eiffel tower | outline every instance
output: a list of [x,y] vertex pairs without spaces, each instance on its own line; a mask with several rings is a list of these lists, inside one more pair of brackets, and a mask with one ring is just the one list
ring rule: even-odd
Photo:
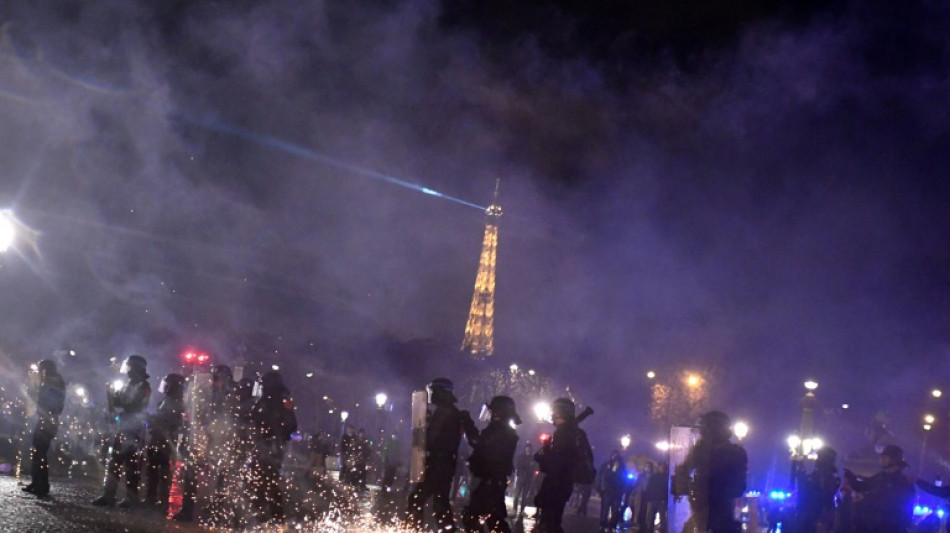
[[479,265],[473,295],[461,350],[476,359],[483,359],[492,355],[494,350],[493,327],[494,308],[495,274],[498,240],[498,226],[502,211],[498,202],[500,179],[496,181],[493,203],[486,209],[486,223]]

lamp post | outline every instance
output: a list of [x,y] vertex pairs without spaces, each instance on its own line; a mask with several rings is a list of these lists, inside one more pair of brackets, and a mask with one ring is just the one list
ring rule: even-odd
[[917,475],[919,477],[921,477],[924,465],[928,437],[936,420],[933,414],[926,414],[923,418],[923,423],[922,428],[924,432],[922,443],[921,453]]
[[631,442],[631,437],[629,434],[625,434],[620,438],[620,442],[623,450],[625,453]]

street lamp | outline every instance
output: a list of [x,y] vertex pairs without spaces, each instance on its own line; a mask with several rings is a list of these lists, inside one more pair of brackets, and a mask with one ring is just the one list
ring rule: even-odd
[[931,393],[932,397],[937,398],[943,397],[942,396],[942,390],[936,388],[931,391]]
[[2,210],[0,213],[0,252],[5,252],[12,246],[16,238],[16,230],[13,221],[12,212],[8,210]]
[[388,399],[387,395],[382,392],[376,394],[375,398],[375,402],[378,408],[381,409],[385,406]]
[[737,439],[741,441],[743,439],[747,436],[749,431],[749,427],[747,423],[743,421],[738,421],[734,423],[732,430]]
[[629,434],[625,434],[627,435],[624,435],[620,438],[620,442],[623,450],[626,451],[626,450],[629,446],[631,442],[631,438]]
[[656,374],[655,372],[651,370],[646,373],[646,377],[651,380],[656,378]]
[[936,419],[933,414],[926,414],[923,418],[924,423],[922,427],[924,431],[922,442],[921,454],[917,476],[920,477],[924,466],[924,460],[926,452],[927,442],[929,434],[932,429]]

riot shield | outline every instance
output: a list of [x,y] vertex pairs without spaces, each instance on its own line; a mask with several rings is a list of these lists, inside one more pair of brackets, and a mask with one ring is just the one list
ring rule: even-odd
[[426,451],[426,433],[427,415],[428,395],[426,391],[413,391],[411,399],[411,441],[409,463],[409,481],[416,484],[422,480],[425,465]]
[[674,426],[670,430],[669,451],[669,473],[673,476],[668,504],[668,530],[672,533],[694,533],[695,529],[691,520],[691,510],[689,500],[689,472],[684,471],[683,464],[689,451],[699,438],[699,429],[694,427]]

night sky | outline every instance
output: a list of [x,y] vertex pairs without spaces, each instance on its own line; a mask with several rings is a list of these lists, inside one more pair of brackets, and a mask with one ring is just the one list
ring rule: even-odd
[[[798,424],[803,380],[815,378],[826,414],[818,425],[853,428],[856,439],[873,413],[887,408],[898,443],[915,450],[928,390],[947,384],[950,331],[950,3],[934,0],[898,2],[505,2],[495,1],[115,2],[3,2],[0,12],[0,202],[35,232],[0,258],[0,360],[8,376],[22,376],[25,363],[57,353],[67,380],[92,383],[108,375],[108,358],[143,353],[156,377],[172,369],[184,347],[199,347],[225,363],[249,358],[280,364],[302,410],[325,394],[367,404],[379,387],[418,388],[438,373],[461,379],[458,353],[475,277],[484,222],[483,211],[500,177],[502,218],[497,276],[495,365],[538,368],[598,410],[590,428],[602,448],[625,431],[646,433],[646,370],[697,370],[709,375],[711,404],[750,421],[752,462],[767,463]],[[848,424],[831,419],[842,401],[853,406]],[[394,183],[393,179],[437,191],[459,202]]]

